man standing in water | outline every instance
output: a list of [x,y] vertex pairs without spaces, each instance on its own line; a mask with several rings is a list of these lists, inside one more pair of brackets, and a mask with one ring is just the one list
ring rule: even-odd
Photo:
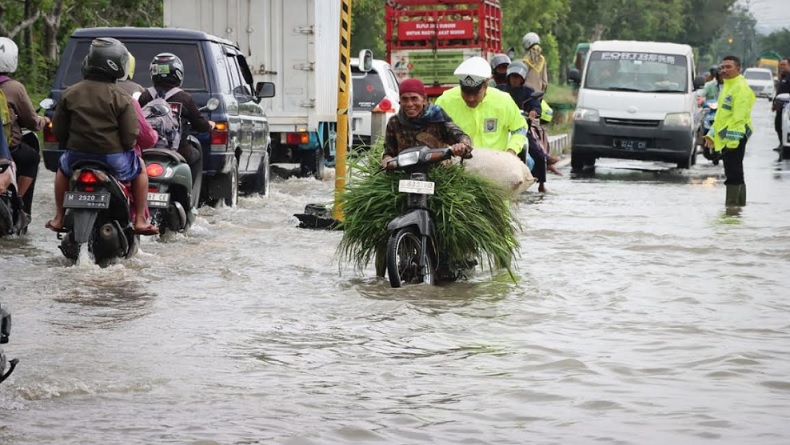
[[725,205],[729,207],[734,206],[744,206],[746,202],[746,190],[743,169],[743,162],[746,144],[753,131],[751,119],[751,111],[755,100],[755,96],[745,79],[740,73],[741,65],[739,58],[735,56],[725,56],[722,62],[720,72],[724,85],[719,97],[718,108],[713,125],[705,138],[705,145],[717,152],[721,151],[724,165],[725,175],[726,194]]

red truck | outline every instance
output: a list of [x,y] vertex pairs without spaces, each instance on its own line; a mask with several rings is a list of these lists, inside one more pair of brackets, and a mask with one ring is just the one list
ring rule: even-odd
[[494,54],[502,52],[502,16],[499,0],[387,0],[385,9],[387,58],[399,81],[413,77],[424,81],[428,97],[437,97],[445,90],[457,85],[458,80],[452,73],[462,61],[473,56],[480,56],[488,60]]

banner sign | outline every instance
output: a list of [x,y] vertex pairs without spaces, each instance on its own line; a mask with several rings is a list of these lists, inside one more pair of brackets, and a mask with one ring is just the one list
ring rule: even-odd
[[456,39],[470,39],[474,37],[474,22],[468,20],[464,21],[417,22],[404,22],[402,21],[398,23],[398,40],[420,40],[433,38],[435,36],[439,39],[445,40]]

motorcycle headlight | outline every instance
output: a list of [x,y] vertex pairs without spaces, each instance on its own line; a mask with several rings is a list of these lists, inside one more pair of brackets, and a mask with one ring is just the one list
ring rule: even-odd
[[416,151],[398,155],[397,160],[397,165],[401,167],[408,166],[416,164],[419,160],[420,152]]
[[664,126],[691,127],[691,117],[690,113],[668,113],[664,121]]
[[574,120],[579,121],[596,122],[600,122],[600,116],[598,110],[593,109],[581,108],[576,108],[574,112]]

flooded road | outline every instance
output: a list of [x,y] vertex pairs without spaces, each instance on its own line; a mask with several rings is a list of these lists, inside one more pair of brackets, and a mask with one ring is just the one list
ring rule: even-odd
[[270,198],[241,198],[239,208],[203,209],[190,234],[144,241],[139,256],[104,269],[85,263],[69,267],[58,250],[55,236],[42,227],[53,206],[51,172],[42,172],[29,236],[0,240],[0,301],[13,313],[14,325],[6,353],[21,360],[13,376],[0,386],[0,444],[336,444],[340,443],[443,444],[786,444],[790,442],[790,204],[790,163],[775,163],[773,117],[766,101],[757,101],[753,115],[757,131],[748,146],[745,160],[748,204],[738,216],[724,213],[723,170],[700,158],[688,172],[645,164],[600,159],[594,178],[550,177],[547,196],[530,191],[515,208],[524,226],[518,283],[480,271],[468,281],[439,287],[415,286],[394,290],[369,269],[361,273],[337,263],[333,254],[342,233],[299,229],[293,214],[302,212],[306,204],[330,200],[334,181],[295,179],[273,183]]

